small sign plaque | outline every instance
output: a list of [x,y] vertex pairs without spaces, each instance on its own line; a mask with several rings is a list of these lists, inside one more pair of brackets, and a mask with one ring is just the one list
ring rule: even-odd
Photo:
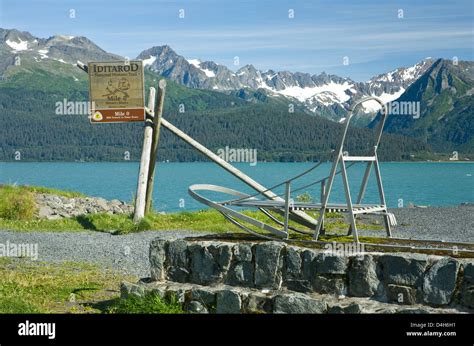
[[88,62],[88,68],[90,92],[91,110],[90,119],[92,123],[113,123],[145,121],[144,74],[142,61],[109,61],[107,62]]

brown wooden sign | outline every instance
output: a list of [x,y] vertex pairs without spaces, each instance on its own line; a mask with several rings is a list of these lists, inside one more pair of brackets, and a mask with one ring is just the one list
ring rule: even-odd
[[91,108],[90,119],[92,123],[111,123],[145,121],[144,74],[142,61],[109,61],[107,62],[89,62],[88,67]]

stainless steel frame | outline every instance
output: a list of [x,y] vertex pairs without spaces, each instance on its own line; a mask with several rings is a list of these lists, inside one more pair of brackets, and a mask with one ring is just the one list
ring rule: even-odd
[[[319,210],[319,218],[316,222],[312,222],[308,225],[314,229],[313,238],[316,242],[324,230],[325,213],[329,211],[338,211],[348,213],[350,225],[349,234],[353,235],[355,242],[359,242],[359,238],[356,221],[356,214],[379,214],[383,215],[387,236],[391,238],[391,226],[397,224],[394,215],[388,212],[382,182],[377,153],[377,149],[380,143],[387,114],[387,107],[379,98],[371,96],[357,101],[350,109],[345,121],[344,132],[329,175],[325,178],[314,183],[321,183],[321,203],[308,203],[294,202],[290,195],[292,181],[302,176],[301,174],[276,186],[285,185],[285,193],[282,197],[273,193],[269,194],[269,190],[260,191],[260,195],[267,198],[262,200],[237,191],[214,185],[191,185],[188,191],[192,197],[224,214],[230,221],[248,232],[261,236],[261,234],[253,231],[236,220],[236,218],[268,232],[281,239],[289,239],[289,229],[301,233],[308,233],[290,226],[288,220],[292,219],[301,224],[307,226],[310,216],[303,212],[309,210]],[[382,106],[381,118],[376,131],[376,141],[368,156],[349,156],[344,149],[351,118],[357,106],[369,100],[374,100]],[[356,203],[352,201],[347,169],[347,162],[355,163],[360,162],[367,162],[365,173],[360,187]],[[363,204],[362,201],[364,197],[372,167],[374,167],[380,200],[380,204]],[[282,227],[282,229],[266,224],[234,210],[229,206],[257,208]],[[345,192],[346,204],[330,204],[329,200],[335,178],[340,172]],[[224,193],[240,197],[238,199],[219,202],[212,201],[196,192],[204,190]],[[284,223],[277,220],[269,211],[274,211],[284,216]],[[302,215],[306,216],[305,220],[300,219]]]
[[[374,208],[366,213],[374,212],[383,214],[387,236],[391,238],[391,224],[394,219],[394,217],[388,213],[382,182],[377,153],[386,119],[388,110],[383,101],[376,97],[370,96],[361,99],[354,103],[350,109],[345,122],[344,130],[336,158],[333,164],[325,192],[323,196],[318,222],[314,236],[314,240],[318,240],[324,221],[325,213],[328,208],[328,203],[337,168],[341,165],[342,176],[346,199],[347,207],[350,223],[350,229],[349,234],[352,233],[356,242],[359,242],[354,206],[352,201],[346,166],[346,162],[367,162],[365,173],[359,191],[357,200],[357,204],[361,204],[365,193],[372,166],[374,165],[380,200],[380,204],[378,208]],[[358,105],[370,100],[374,100],[380,104],[382,108],[381,117],[376,133],[376,141],[369,156],[354,156],[344,155],[344,148],[349,127],[354,111]]]

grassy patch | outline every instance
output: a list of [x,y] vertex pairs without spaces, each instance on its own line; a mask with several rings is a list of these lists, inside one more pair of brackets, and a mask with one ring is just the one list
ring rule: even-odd
[[36,186],[18,185],[0,185],[0,194],[4,191],[2,190],[14,191],[19,194],[26,193],[24,192],[33,193],[42,193],[53,194],[69,198],[88,197],[80,192],[71,191],[67,190],[63,190],[52,188]]
[[19,220],[9,220],[0,218],[0,229],[12,230],[17,231],[82,231],[86,229],[76,218],[68,219],[49,220],[43,219],[35,219],[23,221]]
[[72,191],[66,190],[61,190],[53,188],[42,187],[34,186],[19,186],[20,189],[34,193],[42,193],[53,194],[64,197],[71,198],[87,197],[87,196],[79,192]]
[[8,220],[25,220],[32,219],[36,211],[36,205],[33,193],[20,187],[10,186],[9,185],[0,187],[0,218]]
[[[38,218],[34,216],[36,209],[34,198],[34,193],[50,193],[70,197],[83,197],[80,193],[33,186],[0,186],[0,229],[24,231],[76,231],[89,230],[119,234],[125,234],[149,230],[184,230],[220,233],[227,232],[243,232],[242,230],[229,222],[218,212],[212,209],[198,211],[163,214],[154,212],[150,213],[136,225],[133,221],[132,215],[102,213],[83,215],[67,219],[47,220]],[[349,225],[345,222],[344,217],[341,213],[327,212],[325,226],[327,231],[342,234],[347,231]],[[259,211],[243,211],[244,214],[258,220],[280,228],[284,220],[283,216],[271,211],[272,216],[281,223],[279,224]],[[358,226],[362,229],[368,229],[372,230],[383,229],[381,226],[358,221]],[[314,231],[290,220],[290,226],[312,233]],[[319,212],[308,212],[315,219],[319,217]],[[262,232],[258,227],[248,226],[255,231]]]
[[[218,212],[214,210],[200,210],[202,211],[171,213],[167,214],[149,213],[138,225],[133,222],[132,215],[120,214],[113,215],[104,213],[90,214],[67,219],[49,220],[38,219],[28,220],[12,220],[0,219],[0,229],[6,229],[20,231],[77,231],[90,230],[102,232],[110,232],[116,234],[126,234],[149,230],[186,230],[218,233],[233,232],[243,232],[242,230],[229,222]],[[327,232],[346,232],[349,226],[344,220],[340,214],[329,213],[328,217],[325,224]],[[263,214],[256,211],[243,211],[244,214],[275,226],[280,227]],[[383,229],[382,226],[357,222],[360,229],[370,229],[374,230]],[[307,231],[311,230],[290,220],[290,225]],[[273,213],[275,218],[282,222],[283,216]],[[317,218],[317,213],[310,213],[310,215]],[[254,231],[261,232],[256,227]]]
[[219,213],[213,210],[204,210],[206,211],[186,212],[164,214],[150,213],[138,224],[133,223],[132,215],[120,214],[112,214],[101,213],[85,215],[67,219],[50,220],[36,219],[24,221],[22,220],[12,220],[0,219],[0,229],[5,229],[21,231],[73,231],[90,230],[104,232],[112,232],[118,234],[125,234],[149,230],[186,230],[212,232],[235,232],[240,230],[231,224]]
[[175,297],[173,297],[168,301],[164,300],[154,293],[147,293],[144,297],[130,296],[125,299],[117,299],[106,311],[110,313],[121,313],[136,314],[140,313],[149,314],[179,314],[184,312],[181,305]]
[[117,288],[125,277],[101,270],[92,265],[72,262],[57,264],[48,264],[40,262],[34,262],[27,260],[0,258],[0,313],[63,313],[74,312],[78,313],[97,312],[102,311],[91,307],[90,303],[117,297],[119,293]]
[[181,307],[176,299],[162,300],[152,295],[141,298],[131,297],[123,300],[119,298],[119,286],[121,281],[136,281],[137,278],[102,270],[93,265],[84,263],[70,262],[55,264],[8,258],[0,258],[0,313],[183,313]]

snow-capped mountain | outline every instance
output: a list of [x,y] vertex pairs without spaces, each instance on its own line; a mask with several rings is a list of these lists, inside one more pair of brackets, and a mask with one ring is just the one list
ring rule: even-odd
[[[305,105],[308,112],[321,113],[337,120],[344,114],[344,107],[351,104],[354,100],[369,95],[376,95],[386,102],[390,102],[396,99],[405,91],[407,87],[426,71],[433,61],[428,58],[413,66],[406,68],[399,68],[388,73],[379,75],[366,82],[355,82],[350,79],[324,73],[317,75],[311,75],[307,73],[282,71],[276,72],[272,70],[260,71],[252,65],[246,65],[234,72],[224,66],[211,61],[201,61],[197,59],[187,59],[179,55],[168,46],[157,46],[144,51],[138,56],[149,69],[189,87],[217,90],[223,92],[248,88],[254,90],[263,89],[269,96],[283,96]],[[380,109],[378,103],[364,103],[365,112],[373,115]]]
[[15,64],[15,58],[25,56],[31,57],[38,62],[46,60],[55,60],[64,63],[68,63],[75,64],[77,60],[86,61],[101,60],[124,59],[117,55],[106,52],[91,41],[85,37],[76,37],[72,36],[58,35],[45,39],[35,37],[27,32],[22,32],[14,29],[8,30],[0,28],[0,74],[3,74],[8,66]]
[[[401,67],[387,73],[376,76],[364,83],[358,83],[358,90],[365,95],[373,95],[377,96],[385,102],[390,102],[395,100],[403,94],[405,90],[423,74],[425,73],[435,60],[427,58],[409,68]],[[380,108],[378,103],[374,101],[370,101],[363,104],[367,112],[377,112]]]
[[[419,112],[416,118],[411,115],[387,117],[386,131],[401,134],[422,139],[431,145],[435,151],[456,152],[467,152],[472,151],[474,146],[473,136],[474,122],[474,61],[459,61],[454,64],[452,60],[436,59],[422,76],[412,83],[397,101],[405,103],[419,102]],[[375,120],[368,126],[373,128],[377,125]]]
[[[309,112],[322,115],[337,121],[345,116],[347,106],[359,98],[369,95],[376,95],[387,103],[396,99],[431,66],[434,60],[426,59],[411,67],[401,68],[376,76],[365,82],[356,82],[350,79],[324,73],[313,75],[307,73],[269,70],[261,71],[250,65],[246,65],[235,71],[214,62],[182,57],[170,47],[165,45],[152,47],[139,54],[137,58],[143,60],[146,68],[190,88],[208,89],[226,93],[246,94],[248,90],[258,90],[259,93],[289,101],[302,106]],[[57,35],[46,39],[35,37],[29,33],[16,30],[0,29],[0,76],[4,75],[8,67],[14,65],[16,57],[28,57],[37,63],[55,61],[68,64],[75,64],[78,59],[84,62],[93,61],[123,59],[123,57],[105,51],[85,37]],[[377,102],[363,104],[369,120],[380,109]]]

